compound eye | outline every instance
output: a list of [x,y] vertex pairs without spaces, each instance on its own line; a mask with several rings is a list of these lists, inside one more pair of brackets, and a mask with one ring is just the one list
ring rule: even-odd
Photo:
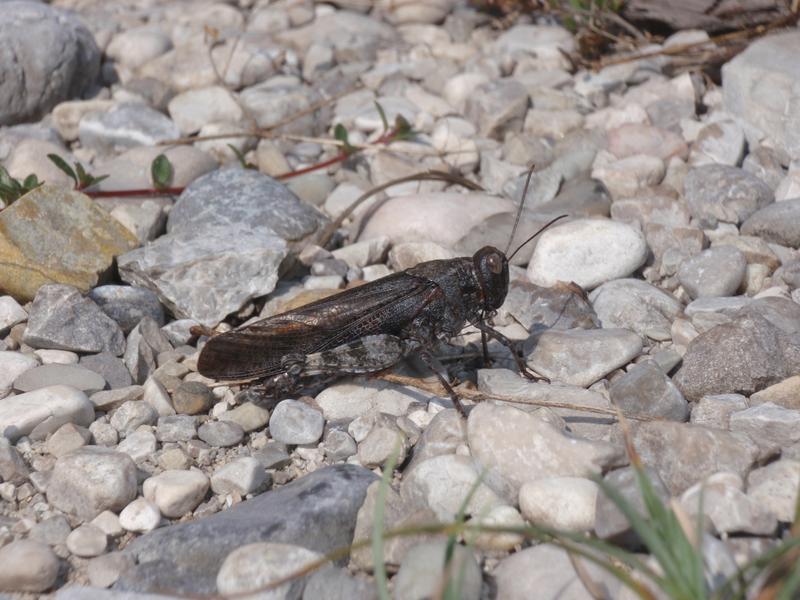
[[487,256],[486,261],[490,271],[494,274],[498,274],[502,273],[502,267],[503,269],[502,260],[497,254],[491,254]]

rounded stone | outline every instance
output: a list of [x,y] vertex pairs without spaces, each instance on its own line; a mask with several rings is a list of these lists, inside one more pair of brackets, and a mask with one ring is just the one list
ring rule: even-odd
[[106,550],[107,544],[107,538],[106,533],[96,526],[91,524],[83,524],[71,532],[66,539],[66,544],[67,548],[73,555],[85,558],[94,557],[100,555]]
[[[442,584],[442,579],[446,576],[444,572],[447,541],[436,541],[418,545],[410,549],[402,561],[394,582],[394,599],[399,600],[417,600],[421,598],[433,597]],[[452,561],[451,585],[458,586],[459,593],[458,597],[463,600],[478,600],[481,596],[482,579],[481,570],[471,550],[456,544]]]
[[266,473],[262,465],[255,457],[240,457],[221,467],[211,476],[211,490],[217,494],[227,494],[236,493],[243,495],[256,491],[266,480]]
[[568,531],[591,531],[595,526],[595,505],[599,486],[589,479],[574,477],[552,477],[526,483],[519,490],[519,506],[524,517],[533,524]]
[[682,264],[678,272],[678,278],[685,291],[693,298],[729,296],[735,295],[742,284],[747,268],[747,261],[743,253],[733,246],[725,245],[710,248],[687,260]]
[[269,430],[272,438],[281,443],[295,445],[316,443],[322,435],[325,421],[321,412],[302,402],[296,400],[288,399],[279,403],[272,412],[269,423]]
[[757,177],[740,168],[724,165],[706,165],[690,170],[684,180],[684,192],[691,214],[705,226],[715,227],[718,222],[740,224],[758,210],[773,202],[775,196],[769,186]]
[[645,262],[648,252],[648,247],[642,234],[629,225],[607,219],[580,219],[550,228],[542,234],[535,248],[527,270],[529,280],[537,285],[551,286],[560,281],[576,283],[586,289],[592,289],[607,281],[629,276]]
[[135,462],[126,454],[103,448],[90,446],[78,449],[58,459],[53,469],[51,478],[47,487],[47,500],[55,507],[85,520],[90,520],[105,510],[120,510],[136,497],[137,483],[137,472]]
[[157,506],[146,499],[140,497],[131,502],[120,512],[119,519],[121,527],[128,531],[142,533],[154,530],[159,524],[161,520],[161,515]]
[[[225,559],[217,574],[217,591],[224,595],[235,595],[256,590],[295,572],[318,560],[322,555],[305,548],[288,544],[265,542],[243,545],[231,552]],[[268,593],[273,598],[288,598],[292,583],[286,583]]]
[[43,592],[52,587],[57,578],[59,570],[59,559],[49,547],[42,543],[26,539],[12,542],[0,549],[0,591],[7,592]]
[[163,515],[169,518],[179,518],[192,511],[204,498],[209,488],[209,479],[202,472],[195,470],[168,470],[147,479],[143,484],[143,494],[146,499],[154,503]]
[[237,423],[230,421],[211,421],[202,424],[198,429],[198,435],[199,439],[214,447],[230,447],[238,444],[244,439],[244,429]]
[[211,407],[214,401],[214,397],[210,388],[202,382],[190,381],[183,381],[175,391],[172,397],[172,403],[176,412],[180,414],[193,415],[207,412]]

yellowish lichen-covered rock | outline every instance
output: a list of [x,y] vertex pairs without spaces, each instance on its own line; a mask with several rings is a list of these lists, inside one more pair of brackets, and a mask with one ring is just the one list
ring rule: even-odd
[[61,283],[71,285],[85,292],[98,283],[109,271],[116,256],[139,246],[137,238],[83,193],[58,186],[45,184],[27,194],[9,207],[0,212],[0,291],[11,295],[20,301],[31,301],[42,284]]

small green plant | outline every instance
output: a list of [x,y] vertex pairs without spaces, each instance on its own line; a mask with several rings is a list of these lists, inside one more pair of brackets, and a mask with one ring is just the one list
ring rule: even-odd
[[79,161],[74,162],[75,167],[74,169],[59,155],[51,153],[46,156],[63,172],[71,178],[74,182],[76,190],[83,190],[93,186],[108,178],[108,175],[95,176],[89,173]]
[[40,186],[44,182],[40,182],[35,174],[30,174],[21,181],[12,177],[4,167],[0,166],[0,197],[7,206],[11,204],[30,191]]
[[151,179],[156,189],[161,190],[167,188],[171,184],[174,173],[174,170],[172,165],[168,158],[162,153],[155,157],[151,164]]
[[228,143],[227,145],[235,155],[242,168],[247,169],[256,170],[258,169],[257,165],[256,165],[251,162],[247,161],[247,160],[243,152],[238,148],[232,144]]

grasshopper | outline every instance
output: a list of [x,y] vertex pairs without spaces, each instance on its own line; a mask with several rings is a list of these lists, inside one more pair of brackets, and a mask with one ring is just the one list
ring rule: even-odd
[[[431,350],[436,343],[457,336],[468,323],[474,326],[482,333],[484,357],[488,357],[486,339],[492,337],[510,349],[520,373],[531,379],[541,379],[528,368],[514,343],[486,323],[504,303],[509,288],[509,260],[523,247],[549,226],[568,215],[561,215],[548,223],[524,242],[509,256],[493,246],[484,246],[472,256],[424,262],[405,270],[208,339],[199,356],[198,371],[203,375],[217,380],[257,382],[290,389],[306,378],[316,376],[334,376],[375,372],[390,368],[414,350],[437,377],[461,414],[466,414],[457,394],[446,377],[436,368]],[[509,242],[509,249],[521,215],[521,204]]]

